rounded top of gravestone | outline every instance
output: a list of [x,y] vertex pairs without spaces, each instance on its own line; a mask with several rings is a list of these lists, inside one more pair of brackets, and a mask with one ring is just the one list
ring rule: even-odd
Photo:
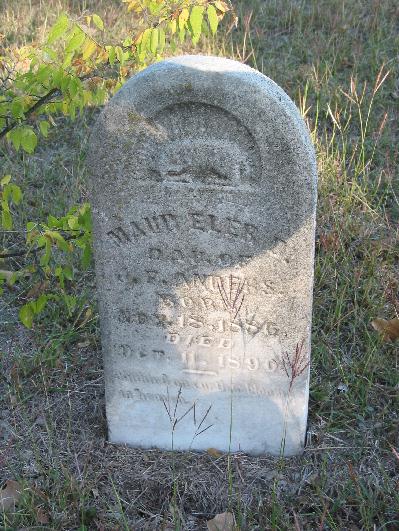
[[[304,135],[308,135],[307,131],[303,126],[303,122],[296,106],[282,88],[269,78],[263,74],[247,65],[231,59],[213,56],[195,55],[185,55],[165,59],[150,66],[129,80],[138,82],[141,77],[149,79],[166,75],[172,83],[178,76],[193,76],[197,81],[201,76],[209,80],[213,83],[218,79],[222,82],[227,81],[228,92],[234,92],[237,87],[240,95],[245,98],[246,95],[253,97],[256,90],[267,93],[285,106],[287,112],[292,113],[292,117],[302,127]],[[226,87],[216,85],[215,88],[225,89]]]
[[122,173],[137,181],[162,179],[159,165],[172,164],[172,152],[186,148],[186,156],[212,158],[211,153],[219,150],[236,163],[228,170],[235,180],[246,186],[263,180],[265,171],[272,175],[276,186],[288,185],[287,171],[296,174],[295,184],[311,195],[313,207],[316,200],[316,169],[314,152],[308,131],[294,103],[277,84],[253,68],[230,59],[198,55],[188,55],[164,60],[149,67],[129,79],[110,101],[101,114],[92,133],[88,161],[96,190],[102,182],[107,183],[111,175],[120,177],[119,182],[123,181]]
[[148,188],[148,194],[188,194],[194,195],[207,193],[225,202],[228,193],[234,202],[238,192],[263,198],[264,210],[280,231],[283,239],[302,225],[314,212],[316,201],[316,167],[314,151],[309,133],[295,104],[279,86],[264,75],[248,66],[229,59],[209,56],[187,56],[169,58],[154,64],[129,79],[104,108],[92,131],[88,160],[91,194],[94,207],[107,203],[111,193],[116,197],[131,193],[132,188]]
[[[194,55],[186,55],[166,59],[150,66],[129,79],[126,83],[115,95],[110,102],[120,105],[122,101],[135,102],[140,107],[144,102],[149,113],[152,106],[158,107],[166,101],[170,104],[175,100],[191,100],[199,98],[225,108],[231,105],[235,108],[236,112],[244,112],[247,117],[254,116],[258,110],[276,112],[276,119],[280,121],[280,114],[284,112],[291,120],[291,127],[295,127],[295,132],[303,137],[304,144],[309,148],[309,155],[313,158],[313,149],[307,130],[296,106],[282,88],[269,78],[249,66],[230,59],[212,56]],[[145,109],[140,108],[140,114]]]

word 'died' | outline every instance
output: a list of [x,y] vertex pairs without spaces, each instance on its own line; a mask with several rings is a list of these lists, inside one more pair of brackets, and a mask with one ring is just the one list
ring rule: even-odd
[[196,138],[198,139],[178,140],[172,141],[160,147],[160,152],[156,165],[153,169],[166,181],[184,184],[192,183],[205,184],[216,184],[222,186],[238,186],[243,180],[248,178],[250,173],[250,164],[245,154],[239,146],[231,142],[224,140]]

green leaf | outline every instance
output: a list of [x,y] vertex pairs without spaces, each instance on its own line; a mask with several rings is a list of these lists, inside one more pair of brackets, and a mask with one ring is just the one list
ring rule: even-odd
[[65,277],[66,278],[71,281],[73,280],[73,271],[71,266],[67,265],[63,267],[63,273]]
[[63,94],[65,94],[68,92],[70,83],[71,81],[71,76],[68,75],[63,78],[60,84],[60,87]]
[[15,128],[9,132],[9,137],[16,150],[17,151],[18,151],[21,145],[22,132],[22,128],[17,127],[19,128]]
[[66,14],[62,14],[58,19],[55,24],[52,28],[49,34],[47,41],[48,44],[51,44],[61,36],[65,33],[68,28],[69,24],[69,20],[67,15]]
[[115,49],[116,56],[122,67],[124,60],[124,56],[122,48],[120,46],[116,46]]
[[158,14],[161,10],[163,8],[163,4],[162,2],[160,3],[156,1],[153,1],[149,3],[149,9],[151,14],[154,15]]
[[55,241],[58,248],[66,252],[70,252],[70,247],[68,243],[60,233],[55,231],[50,231],[46,234],[49,234],[53,239]]
[[74,53],[72,52],[70,53],[66,53],[65,56],[62,66],[62,68],[66,69],[67,68],[71,65],[72,60]]
[[190,22],[192,33],[192,38],[193,44],[196,44],[199,40],[201,34],[202,24],[204,12],[204,7],[196,5],[192,8],[190,16]]
[[162,54],[164,50],[166,42],[166,35],[164,29],[160,28],[159,31],[159,53]]
[[140,42],[142,50],[149,49],[149,45],[152,32],[151,28],[147,28],[143,33],[142,35],[141,42]]
[[207,9],[207,15],[209,23],[210,28],[213,35],[217,32],[217,30],[219,22],[217,14],[217,12],[214,6],[210,4]]
[[48,136],[49,122],[45,120],[43,120],[39,122],[39,128],[41,132],[42,135],[47,138]]
[[90,244],[86,244],[83,251],[82,258],[82,264],[85,269],[88,268],[91,262],[92,251],[91,248]]
[[19,317],[24,326],[28,328],[32,328],[33,322],[33,315],[34,315],[32,307],[30,303],[28,303],[23,306],[22,307],[19,312]]
[[80,226],[87,231],[91,231],[92,229],[92,221],[90,205],[86,203],[82,206],[81,212],[78,218]]
[[69,315],[72,315],[76,307],[77,302],[77,298],[71,295],[65,294],[64,293],[63,298],[64,302],[67,308]]
[[114,64],[116,56],[115,48],[112,46],[106,46],[106,49],[108,53],[109,62],[111,66]]
[[70,54],[74,52],[82,45],[85,40],[86,36],[84,32],[77,26],[75,26],[75,28],[71,38],[68,42],[67,46],[66,47],[66,54]]
[[36,77],[37,81],[38,81],[43,84],[49,81],[53,69],[47,65],[40,65],[37,72]]
[[133,39],[130,37],[126,37],[122,43],[123,47],[128,47],[132,45],[133,43]]
[[78,92],[81,87],[81,83],[79,79],[75,77],[71,77],[68,84],[68,91],[71,97],[74,98]]
[[6,175],[0,180],[0,184],[3,188],[3,186],[8,184],[9,183],[11,179],[11,175]]
[[73,216],[69,217],[67,222],[69,227],[73,230],[77,230],[79,227],[79,222],[77,217]]
[[48,226],[52,228],[59,227],[60,227],[60,221],[54,216],[50,214],[49,215],[47,221]]
[[11,194],[12,200],[15,205],[18,205],[20,202],[22,198],[22,192],[19,186],[15,185],[10,185],[12,186],[11,190]]
[[179,39],[181,43],[183,43],[185,38],[186,32],[186,30],[184,29],[180,29],[179,32]]
[[36,228],[37,224],[34,222],[27,222],[26,226],[27,232],[31,232],[32,231]]
[[13,286],[21,275],[19,270],[18,272],[13,272],[10,278],[9,279],[8,284],[11,286]]
[[159,42],[159,31],[157,28],[153,28],[151,33],[150,48],[151,53],[155,55],[156,54]]
[[39,298],[35,301],[31,301],[32,311],[33,309],[34,314],[38,314],[42,312],[48,300],[48,299],[47,295],[43,294],[39,296]]
[[37,144],[37,137],[35,133],[32,128],[28,127],[23,127],[25,128],[21,128],[21,145],[24,150],[28,153],[33,153]]
[[9,230],[12,229],[13,225],[12,218],[11,214],[8,209],[5,209],[3,205],[3,208],[1,214],[2,226],[5,230]]
[[40,265],[43,266],[47,266],[49,263],[51,256],[51,243],[49,239],[47,238],[45,238],[45,251],[43,255],[41,256],[40,261]]
[[42,235],[37,238],[37,246],[40,248],[45,246],[48,241],[48,239],[44,236]]
[[97,14],[93,14],[92,16],[94,24],[102,31],[104,30],[104,24],[102,20]]
[[21,100],[17,98],[14,98],[12,102],[10,107],[13,118],[17,119],[19,118],[23,118],[24,116],[23,109],[24,111],[24,106]]

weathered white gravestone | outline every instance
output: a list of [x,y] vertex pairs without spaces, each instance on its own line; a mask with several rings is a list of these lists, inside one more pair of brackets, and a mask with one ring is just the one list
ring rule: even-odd
[[94,222],[94,242],[106,384],[106,405],[110,441],[134,446],[202,450],[211,447],[254,454],[269,452],[292,454],[302,451],[307,419],[316,188],[316,170],[314,154],[309,135],[295,105],[275,83],[253,69],[230,60],[212,57],[186,56],[157,63],[130,79],[105,108],[92,132],[89,165]]

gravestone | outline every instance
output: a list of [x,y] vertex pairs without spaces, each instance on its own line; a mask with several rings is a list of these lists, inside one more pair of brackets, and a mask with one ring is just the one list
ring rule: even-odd
[[157,63],[131,78],[105,107],[92,133],[88,161],[94,228],[94,243],[106,391],[106,408],[110,441],[146,448],[241,451],[251,454],[296,454],[303,448],[307,421],[316,193],[316,164],[311,140],[297,108],[281,88],[260,73],[235,61],[214,57],[184,56]]

